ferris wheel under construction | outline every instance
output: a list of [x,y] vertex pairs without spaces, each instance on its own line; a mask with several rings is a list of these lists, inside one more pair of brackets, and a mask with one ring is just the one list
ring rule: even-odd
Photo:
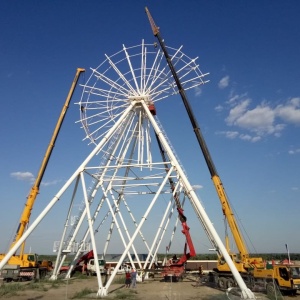
[[[82,95],[78,104],[80,115],[80,123],[85,133],[85,138],[94,148],[28,229],[18,243],[11,249],[10,253],[14,252],[62,196],[70,203],[66,216],[60,241],[55,243],[56,262],[51,279],[56,280],[67,255],[72,253],[74,258],[65,278],[70,277],[78,259],[90,249],[96,257],[103,259],[109,253],[121,253],[116,266],[108,279],[104,283],[99,265],[95,263],[99,296],[106,296],[118,270],[125,261],[141,270],[151,268],[156,262],[157,254],[166,248],[167,252],[171,251],[174,238],[180,236],[186,245],[182,262],[182,266],[188,257],[195,255],[195,250],[189,231],[188,220],[184,213],[185,207],[189,206],[196,216],[214,248],[222,254],[242,291],[243,299],[254,299],[252,293],[246,287],[202,205],[165,131],[158,118],[157,103],[177,94],[181,95],[206,83],[206,75],[201,72],[196,58],[191,58],[182,52],[182,47],[175,48],[154,44],[146,44],[143,39],[140,44],[133,46],[122,45],[122,49],[112,55],[105,55],[104,61],[96,67],[91,69],[91,75],[82,86]],[[146,10],[152,27],[155,35],[160,34],[148,10]],[[142,262],[139,258],[139,253],[146,253],[146,258]],[[178,225],[182,231],[176,232]]]
[[[147,44],[142,41],[140,45],[127,47],[124,44],[122,50],[110,56],[105,55],[106,59],[96,68],[92,69],[92,74],[84,85],[81,99],[78,103],[81,117],[80,122],[86,134],[86,139],[96,147],[74,174],[69,181],[75,181],[71,207],[81,198],[82,203],[80,212],[70,228],[68,221],[61,240],[57,244],[58,261],[62,264],[67,254],[75,251],[74,263],[87,249],[87,245],[91,245],[92,251],[105,259],[106,253],[112,253],[116,235],[123,245],[123,249],[118,248],[118,252],[123,253],[105,286],[103,286],[99,268],[99,295],[105,295],[117,271],[123,262],[127,261],[141,270],[151,267],[155,264],[158,251],[167,244],[168,250],[172,249],[172,243],[179,220],[188,243],[189,251],[188,255],[195,252],[190,236],[183,208],[189,202],[207,233],[211,235],[206,214],[193,188],[190,184],[183,168],[158,118],[155,103],[178,93],[172,74],[164,58],[163,52],[152,44]],[[168,48],[181,77],[186,90],[194,88],[205,83],[204,79],[205,75],[199,69],[196,59],[192,59],[185,55],[181,49]],[[138,253],[147,253],[146,261],[140,262]],[[57,277],[60,268],[58,264],[51,278]],[[134,265],[133,256],[138,260]],[[66,277],[71,275],[71,267]]]

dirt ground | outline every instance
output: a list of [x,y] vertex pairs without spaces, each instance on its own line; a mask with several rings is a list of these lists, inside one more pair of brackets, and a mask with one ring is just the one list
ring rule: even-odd
[[[149,300],[194,300],[198,299],[205,300],[215,300],[228,299],[225,292],[221,291],[205,285],[195,286],[195,277],[191,276],[186,278],[181,282],[165,282],[158,280],[151,280],[141,283],[137,283],[137,287],[135,288],[126,289],[122,283],[116,284],[112,284],[109,289],[107,299]],[[20,300],[49,300],[84,299],[97,299],[96,294],[98,288],[97,283],[97,278],[95,276],[84,279],[80,279],[76,278],[66,281],[58,285],[44,284],[42,288],[38,288],[22,291],[18,291],[16,295],[4,296],[0,297],[1,299]],[[263,294],[259,293],[255,293],[256,299],[265,300],[268,298]],[[300,293],[292,299],[300,299]],[[84,296],[79,293],[84,294],[84,290],[90,292]],[[288,299],[291,297],[286,297],[283,299]],[[230,299],[239,299],[233,297]]]

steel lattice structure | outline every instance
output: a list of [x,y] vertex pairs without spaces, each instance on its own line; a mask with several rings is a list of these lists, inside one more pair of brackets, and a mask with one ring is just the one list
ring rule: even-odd
[[[214,248],[219,250],[226,259],[227,252],[208,217],[183,168],[156,114],[155,103],[178,93],[174,80],[160,49],[152,44],[145,44],[143,40],[140,45],[129,47],[122,46],[122,50],[110,56],[105,55],[105,60],[98,67],[91,69],[91,75],[82,87],[82,95],[78,104],[80,111],[80,122],[86,134],[85,138],[95,147],[29,228],[20,241],[22,243],[60,198],[67,197],[70,204],[66,217],[60,241],[56,243],[57,261],[51,278],[55,280],[68,253],[75,252],[75,257],[66,276],[69,277],[77,259],[86,251],[89,244],[98,257],[113,253],[121,253],[118,264],[107,281],[103,283],[99,268],[97,268],[98,296],[106,296],[118,269],[125,259],[133,266],[133,254],[140,270],[153,265],[157,253],[167,246],[171,249],[173,239],[178,233],[184,245],[184,238],[177,228],[178,221],[176,207],[189,205],[193,210]],[[197,62],[197,58],[192,59],[184,54],[181,47],[177,49],[168,47],[169,52],[185,90],[196,89],[206,82]],[[146,253],[147,257],[143,262],[138,257],[138,253]],[[162,157],[159,145],[163,148],[164,158]]]

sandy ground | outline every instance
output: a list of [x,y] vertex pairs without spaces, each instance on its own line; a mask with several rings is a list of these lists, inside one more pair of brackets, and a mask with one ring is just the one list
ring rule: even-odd
[[[186,300],[194,300],[198,299],[205,300],[215,300],[228,299],[225,292],[203,285],[195,286],[195,277],[187,277],[181,282],[165,282],[158,280],[151,280],[141,283],[137,283],[137,287],[128,289],[124,287],[124,284],[112,284],[109,289],[107,299],[150,300],[177,300],[181,299]],[[33,289],[24,291],[20,291],[15,295],[7,297],[3,296],[0,299],[23,300],[53,300],[76,299],[80,298],[73,298],[85,289],[92,291],[87,295],[79,299],[97,299],[96,294],[98,287],[96,277],[90,277],[86,279],[72,279],[64,282],[57,287],[50,284],[43,284],[43,289]],[[263,294],[255,293],[256,299],[265,300],[268,298]],[[300,299],[300,293],[292,299]],[[290,297],[286,297],[283,299],[290,299]],[[232,300],[237,300],[233,296]]]

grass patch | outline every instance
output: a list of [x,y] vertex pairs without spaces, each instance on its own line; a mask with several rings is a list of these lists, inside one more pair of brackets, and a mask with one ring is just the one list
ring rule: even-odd
[[[47,284],[49,284],[49,287],[52,288],[56,289],[63,285],[66,285],[66,282],[61,280],[55,280],[53,281],[48,281]],[[68,283],[69,285],[69,282]]]
[[45,281],[33,282],[34,281],[30,282],[29,283],[24,285],[24,290],[33,290],[42,291],[46,291],[49,289],[46,287],[46,283]]
[[115,276],[112,283],[117,284],[125,284],[125,276],[117,276],[119,275]]
[[84,289],[76,293],[75,294],[71,299],[75,299],[82,298],[92,293],[94,293],[96,292],[89,288],[84,288]]
[[0,297],[5,296],[5,297],[9,297],[17,295],[17,292],[26,290],[25,289],[25,286],[18,283],[14,284],[15,283],[10,284],[4,284],[0,286]]
[[18,295],[18,292],[29,290],[32,290],[44,292],[47,291],[52,288],[58,288],[62,285],[66,285],[66,282],[62,280],[49,281],[51,280],[40,280],[38,281],[30,281],[27,283],[13,283],[13,282],[0,285],[0,298],[4,296],[6,297],[10,297]]
[[86,280],[88,280],[94,277],[92,276],[88,276],[85,274],[80,273],[82,272],[75,272],[72,276],[72,278],[78,279],[83,280],[81,279]]
[[119,290],[114,293],[113,299],[131,300],[139,299],[137,297],[138,292],[135,290],[129,289],[125,289],[127,290]]

